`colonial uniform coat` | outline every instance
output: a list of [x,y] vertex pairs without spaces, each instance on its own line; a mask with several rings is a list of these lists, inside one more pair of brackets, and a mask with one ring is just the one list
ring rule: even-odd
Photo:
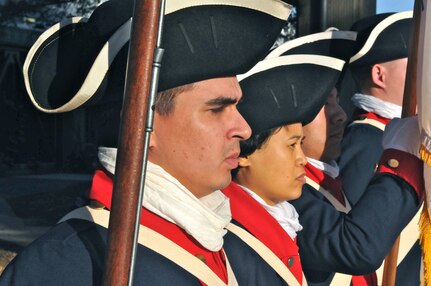
[[374,113],[356,109],[353,121],[346,128],[341,147],[342,147],[341,155],[339,160],[340,176],[343,182],[343,187],[346,195],[352,205],[355,205],[363,193],[374,174],[378,162],[383,151],[382,142],[383,132],[386,125],[391,119],[382,117]]
[[[342,179],[344,191],[350,203],[354,206],[363,194],[369,181],[373,177],[376,165],[383,151],[382,146],[382,142],[383,132],[386,125],[390,120],[375,113],[358,109],[355,111],[354,120],[347,127],[342,143],[342,150],[339,162],[340,170],[340,175]],[[419,242],[415,237],[411,238],[408,236],[416,236],[418,239],[418,224],[420,210],[413,219],[405,230],[401,237],[400,246],[403,250],[399,255],[399,265],[396,278],[397,278],[396,285],[419,285],[409,283],[419,281],[421,253]],[[380,208],[385,208],[390,206],[382,204]]]
[[[302,197],[291,202],[299,213],[299,219],[304,228],[298,235],[298,243],[304,271],[309,285],[330,285],[334,272],[347,273],[354,275],[374,272],[380,265],[392,246],[397,236],[418,210],[423,195],[422,162],[412,155],[396,150],[386,150],[381,160],[382,164],[377,175],[373,177],[362,198],[350,212],[345,214],[336,210],[326,199],[323,194],[309,184],[304,185]],[[400,162],[398,168],[393,168],[387,164],[392,157]],[[415,280],[409,278],[408,283],[399,285],[418,285]],[[401,280],[405,281],[406,277],[396,275]]]
[[[223,189],[223,193],[229,197],[232,211],[232,223],[258,239],[262,243],[275,255],[275,259],[282,263],[282,271],[289,272],[300,286],[305,282],[303,276],[301,262],[296,241],[292,239],[275,219],[255,200],[233,181],[227,188]],[[225,235],[224,243],[224,247],[239,285],[294,285],[292,284],[287,284],[274,268],[274,266],[264,260],[255,249],[231,231]]]
[[[0,280],[0,285],[68,285],[72,286],[81,285],[102,285],[103,271],[107,238],[107,229],[93,222],[81,219],[71,218],[59,224],[28,247],[9,264]],[[182,229],[176,225],[143,208],[141,219],[141,224],[174,242],[178,246],[199,260],[199,264],[203,262],[226,284],[231,275],[228,274],[225,257],[223,250],[213,252],[206,249]],[[145,246],[138,245],[137,260],[134,281],[134,285],[206,285],[179,265],[164,256]],[[111,203],[112,179],[107,172],[99,170],[95,173],[90,197],[99,203],[96,205],[103,205],[109,208]],[[26,275],[22,275],[24,268]]]

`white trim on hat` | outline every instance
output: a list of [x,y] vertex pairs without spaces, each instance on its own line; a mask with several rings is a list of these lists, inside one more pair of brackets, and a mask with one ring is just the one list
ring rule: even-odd
[[297,54],[291,55],[283,56],[275,58],[267,59],[261,61],[252,68],[251,70],[244,74],[238,75],[237,76],[238,81],[241,81],[253,75],[276,67],[292,65],[297,64],[311,64],[318,65],[334,69],[342,72],[343,67],[345,63],[344,61],[336,58],[326,56],[303,54]]
[[129,41],[131,28],[131,18],[120,27],[116,31],[103,46],[90,69],[83,83],[77,93],[65,104],[55,109],[48,109],[41,107],[35,99],[30,86],[28,72],[29,64],[34,55],[35,52],[45,40],[64,26],[77,23],[79,17],[75,17],[65,23],[60,23],[52,27],[43,33],[43,39],[36,42],[32,48],[32,54],[27,56],[24,66],[24,76],[26,88],[31,100],[37,109],[47,113],[57,113],[70,111],[79,107],[89,100],[94,94],[100,86],[111,64],[121,48]]
[[[89,100],[99,88],[115,57],[124,45],[129,41],[130,37],[131,24],[132,18],[127,21],[119,28],[115,32],[104,45],[98,54],[78,92],[65,104],[55,109],[48,109],[41,106],[34,96],[30,83],[31,75],[29,70],[31,62],[39,60],[34,58],[37,51],[55,41],[54,38],[50,43],[46,43],[47,40],[68,25],[74,25],[87,19],[79,17],[75,17],[58,23],[50,28],[42,34],[31,48],[27,56],[23,67],[25,86],[33,105],[38,109],[47,113],[57,113],[70,111],[79,107]],[[180,1],[168,0],[165,8],[165,15],[182,9],[195,6],[210,5],[223,5],[228,6],[241,7],[265,13],[279,19],[286,20],[290,14],[292,6],[279,0],[194,0]]]
[[321,32],[301,37],[286,42],[275,49],[269,53],[266,57],[266,59],[274,58],[280,56],[287,51],[302,45],[323,40],[337,39],[341,39],[355,41],[356,39],[357,33],[352,31],[327,31],[325,32]]
[[373,29],[363,47],[356,54],[351,57],[349,63],[352,63],[358,60],[367,54],[371,49],[378,37],[383,31],[384,30],[395,22],[413,17],[413,11],[406,11],[404,12],[400,12],[389,16],[382,21]]
[[214,5],[222,5],[242,7],[255,10],[271,15],[275,17],[283,20],[287,20],[289,16],[292,9],[292,6],[280,0],[269,0],[274,3],[272,5],[268,5],[268,0],[189,0],[185,1],[183,0],[177,1],[167,0],[165,8],[165,15],[182,9],[191,7],[195,6]]
[[36,53],[39,49],[42,44],[50,37],[61,29],[69,25],[73,25],[81,22],[85,22],[89,19],[81,17],[72,17],[72,18],[64,20],[54,25],[40,35],[36,42],[32,46],[27,54],[23,67],[24,81],[26,89],[29,95],[31,100],[35,107],[42,111],[49,112],[49,110],[44,109],[38,104],[33,95],[30,84],[30,77],[28,72],[30,64]]

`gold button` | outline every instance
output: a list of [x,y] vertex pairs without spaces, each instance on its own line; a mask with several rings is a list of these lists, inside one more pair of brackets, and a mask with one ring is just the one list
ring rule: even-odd
[[389,166],[393,168],[397,168],[399,165],[399,161],[395,159],[391,159],[387,161],[388,165]]
[[206,264],[206,258],[203,256],[205,255],[199,254],[194,255],[200,260]]

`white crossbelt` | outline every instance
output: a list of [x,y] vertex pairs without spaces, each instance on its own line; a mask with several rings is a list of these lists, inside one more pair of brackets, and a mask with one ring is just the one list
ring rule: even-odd
[[[210,286],[239,286],[226,256],[226,265],[228,276],[228,285],[224,282],[204,263],[199,259],[167,238],[155,231],[143,225],[140,225],[138,237],[138,243],[156,252],[170,260],[190,273],[207,285]],[[108,228],[109,222],[109,211],[102,209],[95,209],[88,207],[82,207],[71,212],[61,219],[60,222],[72,219],[80,219],[93,222],[105,228]]]
[[[306,183],[322,194],[331,204],[336,210],[340,212],[347,213],[352,209],[346,197],[343,192],[344,199],[346,203],[346,206],[340,203],[332,194],[310,178],[305,176]],[[331,285],[338,286],[347,286],[351,285],[352,275],[341,273],[335,273],[331,281]]]
[[[242,240],[260,255],[262,259],[266,261],[289,286],[301,286],[301,285],[295,277],[287,266],[263,243],[251,234],[242,228],[234,224],[230,223],[227,227],[228,230],[237,236]],[[304,274],[302,274],[303,286],[306,286],[307,284]]]
[[383,131],[385,130],[385,124],[374,119],[368,118],[364,118],[366,119],[356,120],[354,121],[347,126],[350,127],[357,124],[366,124],[371,125]]
[[344,191],[343,194],[345,202],[345,206],[336,199],[330,192],[308,177],[305,177],[306,181],[306,183],[322,194],[334,207],[334,208],[340,212],[347,213],[351,210],[351,206],[348,200],[344,194]]

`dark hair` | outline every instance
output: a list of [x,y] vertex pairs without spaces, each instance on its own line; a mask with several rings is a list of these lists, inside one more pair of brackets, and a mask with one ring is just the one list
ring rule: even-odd
[[190,90],[194,87],[194,83],[190,83],[192,84],[188,84],[170,89],[163,91],[159,92],[157,95],[156,103],[155,104],[155,108],[158,113],[163,116],[169,115],[173,110],[175,105],[175,97],[179,94],[186,91]]
[[[253,135],[248,139],[240,142],[240,157],[246,158],[248,156],[252,154],[257,150],[261,148],[269,139],[273,134],[279,131],[282,127],[274,127],[274,128],[266,130],[263,131],[257,134]],[[235,178],[238,172],[241,167],[239,165],[237,168],[232,170],[231,173],[233,178]]]

